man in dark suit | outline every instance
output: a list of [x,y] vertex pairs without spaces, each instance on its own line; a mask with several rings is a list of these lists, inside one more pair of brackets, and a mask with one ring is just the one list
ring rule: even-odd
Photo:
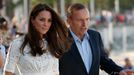
[[73,37],[73,42],[69,51],[63,55],[60,59],[59,63],[60,75],[99,75],[99,68],[106,71],[108,73],[113,75],[117,74],[122,75],[127,75],[128,73],[132,73],[133,71],[128,70],[124,70],[113,62],[110,58],[109,59],[106,53],[105,53],[102,41],[100,34],[96,31],[90,30],[88,28],[90,16],[89,18],[89,12],[87,8],[84,5],[77,3],[69,7],[67,15],[67,21],[70,26],[69,29],[69,34],[72,39]]

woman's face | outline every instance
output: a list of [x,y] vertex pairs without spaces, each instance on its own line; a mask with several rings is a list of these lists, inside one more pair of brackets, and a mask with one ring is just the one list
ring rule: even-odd
[[32,23],[36,29],[39,33],[39,34],[41,37],[45,34],[46,34],[50,27],[52,23],[52,17],[50,12],[45,10],[41,11],[35,18],[36,19],[32,19]]

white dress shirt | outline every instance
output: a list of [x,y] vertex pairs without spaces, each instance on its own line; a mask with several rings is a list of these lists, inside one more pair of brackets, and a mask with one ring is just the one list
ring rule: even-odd
[[89,40],[90,39],[88,33],[85,33],[84,38],[83,36],[83,40],[79,39],[71,30],[70,28],[70,31],[73,37],[79,52],[83,61],[87,71],[89,73],[91,67],[92,61],[92,53],[90,45]]

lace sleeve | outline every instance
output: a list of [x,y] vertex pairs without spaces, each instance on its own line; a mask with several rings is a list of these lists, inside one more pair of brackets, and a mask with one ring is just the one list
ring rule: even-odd
[[[14,40],[11,44],[9,48],[6,60],[6,62],[4,67],[4,71],[6,71],[14,73],[15,71],[16,65],[18,61],[20,54],[20,49],[19,51],[20,45],[21,45],[20,40]],[[22,41],[21,40],[21,42],[22,42]]]
[[59,75],[59,61],[56,57],[55,61],[56,61],[53,65],[53,69],[54,75]]

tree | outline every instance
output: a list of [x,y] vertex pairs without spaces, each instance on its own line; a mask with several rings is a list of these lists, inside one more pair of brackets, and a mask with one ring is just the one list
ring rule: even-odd
[[5,0],[6,2],[5,1],[6,5],[6,11],[7,17],[8,15],[11,20],[14,15],[14,10],[18,5],[22,5],[23,4],[23,0],[19,0],[15,3],[11,0]]
[[2,9],[3,5],[3,0],[0,0],[0,9]]
[[120,2],[120,8],[123,13],[125,10],[131,10],[134,6],[133,2],[134,4],[134,0],[119,0]]
[[53,7],[53,2],[54,4],[55,0],[32,0],[31,3],[32,7],[39,3],[45,3]]
[[109,0],[95,0],[95,6],[97,10],[108,9],[109,9],[108,2],[109,4]]

